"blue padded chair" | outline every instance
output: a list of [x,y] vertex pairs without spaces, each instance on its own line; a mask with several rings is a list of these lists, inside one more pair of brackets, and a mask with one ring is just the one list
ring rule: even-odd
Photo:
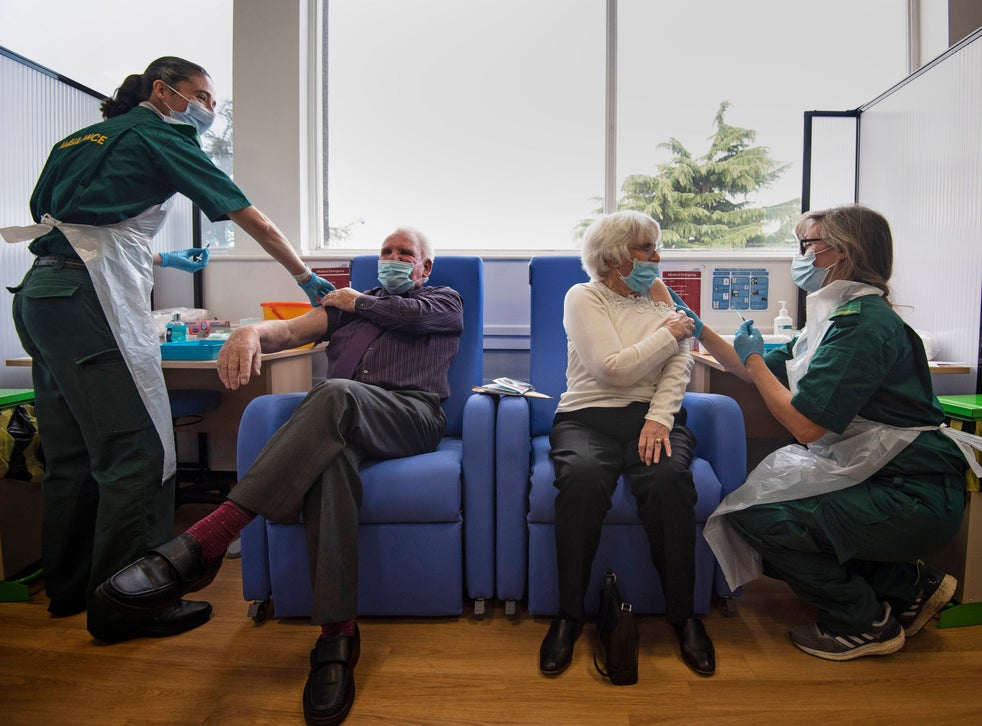
[[[449,375],[452,392],[443,405],[448,420],[447,433],[436,451],[418,456],[362,463],[363,495],[359,532],[359,615],[448,616],[462,614],[464,594],[475,601],[475,613],[483,614],[484,600],[493,596],[493,464],[495,407],[493,397],[472,394],[471,386],[481,383],[483,366],[483,261],[478,257],[447,256],[436,258],[429,284],[454,287],[464,300],[464,330]],[[302,525],[278,525],[258,517],[241,534],[244,598],[253,602],[249,612],[254,619],[262,619],[271,598],[276,618],[310,616],[312,597]],[[305,394],[270,394],[252,400],[242,415],[238,438],[237,467],[241,475],[251,466],[264,444],[291,415]],[[377,256],[358,256],[351,263],[351,286],[361,290],[377,287]]]
[[[531,288],[530,377],[535,388],[553,399],[502,397],[497,414],[496,469],[496,577],[497,597],[506,602],[506,613],[515,613],[515,602],[528,595],[528,612],[533,615],[554,615],[558,608],[558,579],[554,529],[554,470],[549,455],[549,434],[558,400],[566,386],[567,340],[562,322],[564,297],[571,285],[588,280],[577,256],[533,257],[528,271]],[[715,394],[687,393],[683,404],[688,412],[688,426],[698,439],[692,469],[698,496],[697,506],[695,610],[701,615],[709,610],[714,586],[722,597],[732,596],[701,533],[704,523],[724,495],[743,483],[746,472],[746,445],[742,413],[733,399]],[[651,561],[646,534],[637,515],[633,496],[623,477],[615,492],[611,509],[607,514],[585,601],[587,612],[595,615],[604,571],[609,568],[616,570],[620,592],[637,613],[664,613],[665,604],[658,574]]]

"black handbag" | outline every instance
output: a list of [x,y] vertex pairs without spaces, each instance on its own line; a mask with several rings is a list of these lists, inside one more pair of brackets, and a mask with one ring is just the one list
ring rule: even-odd
[[597,623],[597,640],[594,652],[594,665],[601,675],[610,679],[613,685],[631,685],[638,681],[638,662],[639,642],[637,626],[633,616],[631,604],[623,602],[617,587],[617,577],[613,570],[606,570],[600,597],[600,606]]

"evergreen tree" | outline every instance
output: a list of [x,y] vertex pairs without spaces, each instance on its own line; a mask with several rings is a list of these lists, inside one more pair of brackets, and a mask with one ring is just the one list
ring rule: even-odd
[[233,143],[232,136],[233,102],[229,98],[220,102],[216,111],[216,124],[202,136],[202,145],[203,149],[217,166],[228,175],[232,176]]
[[[233,177],[233,100],[225,99],[218,103],[215,122],[211,129],[202,136],[202,148],[220,170]],[[229,221],[211,223],[202,214],[202,243],[218,248],[225,247],[234,247],[235,229],[234,224]]]
[[641,211],[657,219],[663,228],[662,243],[668,248],[739,248],[788,245],[792,239],[793,228],[800,212],[800,199],[796,198],[772,206],[754,207],[749,200],[750,195],[771,186],[791,165],[780,165],[771,158],[767,147],[755,145],[756,131],[726,124],[725,113],[731,104],[725,100],[720,106],[715,118],[716,131],[706,155],[697,158],[675,137],[657,147],[671,151],[672,160],[659,165],[657,176],[636,174],[625,178],[618,209]]

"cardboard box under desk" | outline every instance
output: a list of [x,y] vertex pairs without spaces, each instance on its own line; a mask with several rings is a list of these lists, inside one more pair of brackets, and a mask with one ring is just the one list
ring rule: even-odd
[[941,568],[958,579],[958,585],[953,598],[962,604],[982,601],[982,492],[968,492],[966,507],[960,530],[953,541],[945,548],[927,559],[936,566]]
[[41,531],[42,509],[41,484],[3,478],[0,482],[0,580],[7,580],[41,560]]

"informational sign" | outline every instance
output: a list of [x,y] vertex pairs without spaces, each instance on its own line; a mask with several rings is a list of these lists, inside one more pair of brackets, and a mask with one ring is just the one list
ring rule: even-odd
[[312,271],[320,277],[331,283],[338,289],[345,288],[350,286],[350,266],[348,264],[329,267],[312,268]]
[[687,306],[697,315],[701,315],[701,290],[702,272],[698,270],[664,270],[661,275],[664,282],[681,297]]
[[717,268],[713,270],[712,305],[713,310],[766,310],[768,306],[768,270],[761,268]]

